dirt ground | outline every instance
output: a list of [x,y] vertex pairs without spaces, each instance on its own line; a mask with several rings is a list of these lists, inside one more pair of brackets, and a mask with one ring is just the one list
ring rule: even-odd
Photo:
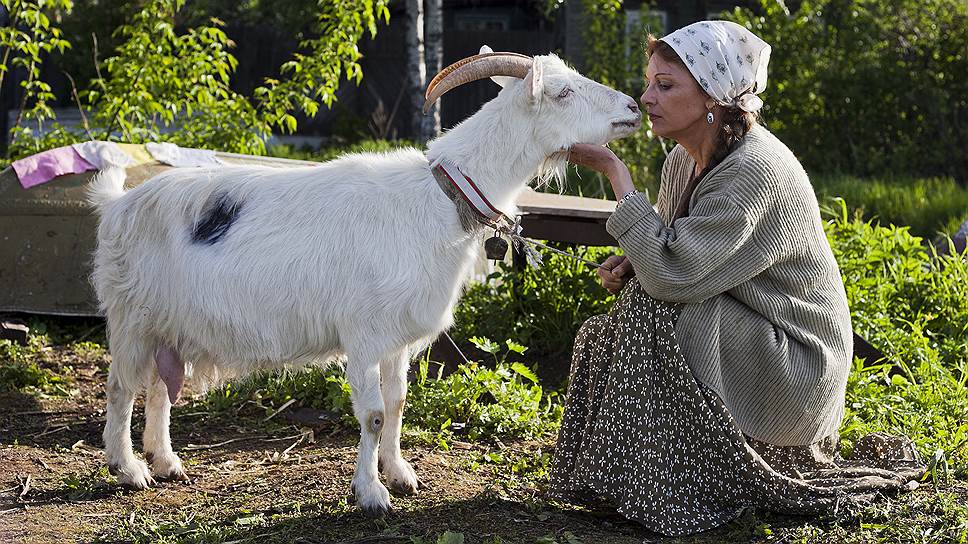
[[[313,411],[288,409],[266,422],[264,412],[244,405],[215,413],[189,402],[175,408],[172,419],[172,439],[190,474],[191,482],[169,482],[144,492],[122,489],[108,477],[102,453],[104,358],[66,354],[73,377],[70,396],[27,395],[14,392],[0,393],[0,542],[34,543],[65,542],[197,542],[414,543],[491,542],[563,544],[624,543],[664,540],[609,510],[591,510],[550,501],[543,491],[544,480],[513,469],[516,460],[535,460],[554,446],[552,442],[451,442],[449,450],[404,440],[405,456],[413,463],[424,486],[415,497],[393,497],[394,509],[384,520],[368,520],[352,505],[347,493],[354,468],[357,434],[338,423],[321,419]],[[796,528],[799,535],[816,535],[808,541],[841,540],[851,527],[815,527],[808,520],[749,514],[722,529],[684,541],[713,542],[777,541],[784,528]],[[133,436],[137,444],[143,423],[141,407],[136,406]],[[968,499],[968,489],[957,483],[959,501]],[[497,463],[487,461],[488,454],[510,461]],[[915,512],[912,518],[924,518],[925,513]]]

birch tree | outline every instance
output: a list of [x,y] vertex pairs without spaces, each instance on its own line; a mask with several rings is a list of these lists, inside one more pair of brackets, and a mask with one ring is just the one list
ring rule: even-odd
[[[425,71],[428,77],[432,77],[442,69],[443,41],[442,0],[426,0],[425,23],[426,21],[426,38],[424,51],[425,57]],[[422,120],[420,139],[423,143],[439,135],[441,127],[440,112],[436,103]]]
[[406,0],[407,24],[406,44],[407,50],[407,61],[406,68],[411,110],[411,134],[418,139],[422,136],[423,115],[422,111],[424,91],[426,80],[426,69],[424,55],[424,37],[423,0]]

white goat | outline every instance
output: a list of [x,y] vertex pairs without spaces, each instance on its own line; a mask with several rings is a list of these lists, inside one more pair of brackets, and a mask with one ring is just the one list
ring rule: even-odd
[[[482,227],[462,224],[457,205],[439,187],[431,168],[445,158],[473,180],[494,206],[510,212],[518,193],[535,177],[561,176],[565,165],[564,150],[576,143],[600,144],[632,133],[640,123],[640,111],[632,98],[581,76],[554,55],[531,58],[509,53],[487,53],[447,67],[428,87],[428,104],[452,87],[489,76],[505,88],[480,111],[429,144],[426,153],[415,149],[348,155],[317,167],[292,168],[232,167],[170,170],[129,191],[123,190],[124,170],[106,168],[91,185],[90,197],[101,213],[92,279],[107,319],[112,360],[107,385],[107,417],[104,435],[107,464],[122,484],[145,489],[157,478],[186,479],[186,473],[169,440],[169,413],[186,375],[211,383],[269,368],[296,367],[344,356],[361,438],[351,490],[367,516],[382,516],[391,505],[388,490],[379,480],[380,469],[395,492],[413,493],[419,485],[413,468],[401,455],[399,442],[409,360],[452,324],[452,311],[480,246]],[[144,451],[152,470],[132,452],[130,426],[134,396],[147,388]]]

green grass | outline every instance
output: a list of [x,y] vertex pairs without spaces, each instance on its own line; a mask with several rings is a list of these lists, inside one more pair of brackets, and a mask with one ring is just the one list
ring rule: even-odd
[[53,371],[43,365],[43,355],[45,350],[49,348],[49,338],[44,335],[31,335],[27,346],[21,346],[8,340],[0,340],[0,390],[13,390],[25,392],[34,392],[46,394],[63,395],[69,393],[65,388],[70,379]]
[[892,178],[864,178],[848,175],[819,175],[810,177],[820,202],[829,206],[836,197],[843,198],[854,210],[860,210],[864,217],[876,220],[883,225],[909,226],[912,233],[928,240],[935,238],[939,231],[953,235],[961,223],[968,218],[968,188],[960,186],[951,178],[923,178],[912,176]]

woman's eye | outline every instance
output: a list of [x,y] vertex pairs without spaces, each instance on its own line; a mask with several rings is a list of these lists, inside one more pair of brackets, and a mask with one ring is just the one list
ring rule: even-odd
[[660,83],[659,82],[658,87],[663,90],[667,90],[672,87],[671,86],[671,85],[664,83]]
[[570,94],[571,94],[572,90],[571,88],[566,87],[561,90],[557,96],[558,99],[562,99],[566,97]]

